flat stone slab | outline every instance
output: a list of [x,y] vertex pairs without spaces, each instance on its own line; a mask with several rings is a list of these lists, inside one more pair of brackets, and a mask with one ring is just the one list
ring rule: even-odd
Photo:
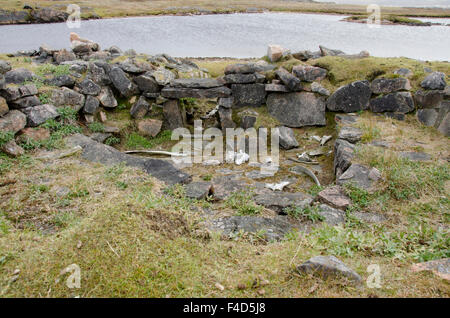
[[344,210],[352,204],[352,203],[351,199],[347,196],[343,188],[339,186],[334,186],[327,188],[318,193],[317,199],[321,202],[322,202],[331,206],[338,209],[342,209]]
[[262,193],[258,195],[254,198],[255,202],[256,203],[274,211],[280,214],[284,214],[286,208],[293,207],[304,208],[310,205],[312,201],[312,197],[304,193],[299,192],[295,193],[286,193],[288,192],[274,193],[269,192],[267,193]]
[[231,90],[224,86],[217,87],[204,89],[198,88],[169,87],[162,88],[161,94],[163,97],[170,98],[178,99],[183,98],[197,98],[201,99],[210,98],[227,97],[231,95]]
[[315,256],[297,267],[297,271],[301,273],[314,274],[318,274],[325,279],[329,277],[333,278],[346,277],[351,281],[355,283],[361,283],[362,279],[355,271],[348,267],[340,260],[333,256]]
[[342,224],[346,223],[345,222],[345,213],[344,211],[333,208],[325,204],[321,204],[318,209],[318,214],[324,218],[323,222],[328,224],[329,225],[334,226]]
[[191,181],[191,177],[189,174],[185,173],[173,166],[171,162],[167,160],[156,159],[137,157],[122,153],[114,148],[97,142],[86,136],[80,134],[76,134],[66,139],[67,143],[73,146],[82,146],[82,157],[88,161],[97,162],[107,165],[114,165],[122,162],[129,166],[140,168],[147,173],[169,185],[172,185],[178,183],[187,183]]
[[229,217],[225,217],[216,219],[211,221],[209,227],[210,230],[220,232],[224,235],[238,234],[239,232],[256,233],[261,234],[269,241],[277,241],[283,239],[288,232],[292,231],[295,227],[287,221],[286,217],[278,216],[274,218],[270,218],[254,216],[233,216]]
[[185,186],[185,193],[186,197],[199,200],[204,199],[212,192],[212,183],[210,182],[203,182],[199,181],[201,182],[194,182],[190,183]]
[[373,185],[380,178],[379,173],[377,169],[373,168],[372,169],[362,165],[358,164],[352,164],[337,180],[337,185],[343,185],[349,183],[353,184],[360,188],[367,190],[371,190]]
[[430,271],[442,278],[448,281],[450,281],[450,258],[445,258],[438,260],[434,260],[422,263],[414,264],[410,269],[414,272],[426,271]]
[[426,161],[431,160],[431,156],[428,154],[421,152],[401,152],[400,155],[401,158],[408,159],[412,161]]

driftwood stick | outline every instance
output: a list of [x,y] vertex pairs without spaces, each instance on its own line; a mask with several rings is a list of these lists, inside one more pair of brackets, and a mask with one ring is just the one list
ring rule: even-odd
[[188,154],[170,152],[166,151],[148,150],[131,150],[129,151],[125,151],[124,153],[128,154],[135,153],[139,153],[154,154],[171,156],[182,157],[186,157],[187,155]]

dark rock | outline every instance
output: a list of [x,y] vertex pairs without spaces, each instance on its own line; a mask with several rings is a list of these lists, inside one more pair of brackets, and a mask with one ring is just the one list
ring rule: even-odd
[[231,96],[232,97],[227,97],[219,98],[218,101],[218,105],[225,108],[232,108],[234,101],[233,97]]
[[119,64],[119,67],[124,71],[128,73],[135,74],[140,74],[144,73],[145,70],[135,65],[132,60],[127,60]]
[[272,69],[275,67],[274,66],[267,63],[262,63],[256,62],[258,63],[252,63],[242,64],[242,63],[227,65],[225,68],[224,72],[226,75],[231,74],[248,74],[267,71]]
[[298,77],[301,81],[312,82],[316,81],[320,81],[326,78],[327,72],[327,70],[321,68],[307,65],[298,65],[293,67],[292,71],[294,75]]
[[112,136],[112,134],[110,133],[95,133],[91,135],[90,134],[90,138],[97,142],[101,143],[105,143],[106,140]]
[[216,177],[212,179],[213,189],[213,195],[216,200],[224,200],[231,196],[235,192],[246,190],[250,190],[251,186],[246,181],[241,179],[238,176],[232,175],[228,176],[224,176]]
[[140,168],[147,173],[169,185],[172,185],[178,183],[187,183],[191,181],[191,176],[179,170],[172,165],[170,161],[159,159],[143,158],[122,153],[114,148],[97,142],[88,137],[78,134],[76,134],[67,138],[67,143],[73,146],[80,146],[83,148],[82,157],[87,160],[95,162],[99,162],[106,165],[113,165],[121,163],[124,163],[129,166]]
[[409,77],[413,76],[413,72],[409,69],[405,68],[401,68],[394,71],[394,74],[409,78]]
[[322,55],[320,51],[312,52],[308,50],[304,50],[306,51],[301,51],[293,53],[292,56],[297,59],[302,61],[306,61],[310,59],[316,59],[322,57]]
[[51,86],[63,87],[63,86],[71,88],[75,85],[75,82],[74,78],[68,75],[59,75],[45,81],[46,83],[47,84]]
[[253,233],[262,233],[267,241],[276,241],[284,239],[285,235],[294,230],[294,227],[287,221],[285,217],[279,216],[272,218],[253,216],[232,216],[230,217],[223,217],[212,221],[210,227],[211,231],[217,231],[222,232],[223,235],[228,235],[238,234],[242,232]]
[[370,102],[370,107],[371,111],[377,113],[382,112],[386,112],[407,113],[412,111],[415,109],[414,105],[414,101],[410,92],[397,92],[396,93],[392,93],[384,96],[373,99]]
[[302,209],[310,205],[313,199],[308,195],[300,192],[296,193],[292,193],[282,192],[278,193],[272,192],[268,192],[257,195],[254,199],[256,203],[274,211],[280,214],[286,214],[286,208],[294,208],[296,207]]
[[427,161],[431,160],[431,156],[429,154],[421,152],[401,152],[400,155],[401,158],[404,158],[413,161]]
[[107,86],[103,87],[102,87],[97,97],[101,105],[106,108],[114,108],[118,106],[118,103],[111,88]]
[[117,67],[113,67],[110,72],[109,75],[114,86],[119,92],[122,96],[126,97],[130,97],[139,93],[139,89],[138,89],[137,85],[130,81],[123,70],[121,68]]
[[341,111],[349,113],[367,109],[371,95],[371,90],[368,81],[357,81],[347,85],[341,87],[333,93],[330,97],[327,102],[327,106],[328,110],[333,111]]
[[424,79],[421,83],[421,87],[428,90],[444,90],[446,86],[446,76],[444,73],[440,72],[433,72]]
[[11,108],[21,109],[31,107],[33,107],[41,104],[41,103],[38,97],[33,95],[34,96],[29,96],[23,97],[11,102],[10,103]]
[[334,49],[330,49],[323,46],[319,45],[319,48],[321,52],[322,56],[334,56],[347,55],[343,51]]
[[241,116],[240,127],[243,128],[245,130],[249,128],[255,127],[254,126],[257,120],[257,115],[251,114],[244,114]]
[[67,12],[54,9],[55,8],[46,7],[44,8],[34,9],[30,11],[30,16],[32,21],[38,23],[50,23],[65,22],[67,19],[69,15]]
[[450,112],[446,112],[448,113],[442,118],[441,122],[437,128],[444,136],[449,137],[450,135]]
[[410,90],[411,86],[409,80],[408,80],[404,78],[395,78],[391,79],[385,78],[378,78],[380,79],[375,79],[371,84],[371,89],[374,94],[385,94],[392,93],[397,91],[406,90]]
[[420,109],[439,108],[441,104],[444,99],[445,95],[444,91],[440,90],[431,90],[429,91],[419,90],[415,93],[414,98],[418,108]]
[[298,147],[299,145],[295,137],[293,129],[283,126],[280,127],[278,127],[279,131],[279,143],[282,148],[286,150],[287,150]]
[[145,74],[138,76],[134,78],[134,82],[138,85],[140,91],[146,93],[156,93],[160,92],[160,88],[158,84],[154,78],[150,73],[145,73]]
[[264,104],[266,95],[265,88],[264,84],[231,84],[232,95],[234,99],[234,103],[233,107],[258,107]]
[[56,118],[60,115],[59,114],[54,106],[49,104],[43,104],[45,105],[41,105],[24,109],[21,111],[27,115],[27,126],[31,127],[35,127],[40,125],[47,121],[47,120]]
[[247,84],[254,83],[256,82],[256,78],[255,74],[241,74],[237,73],[235,74],[228,74],[224,76],[224,79],[227,84]]
[[341,125],[350,125],[357,122],[358,116],[354,115],[340,114],[336,114],[334,120],[335,118],[335,122]]
[[54,53],[54,58],[56,63],[59,64],[64,63],[62,62],[72,61],[76,60],[76,55],[72,52],[69,51],[65,49],[63,49],[59,51]]
[[221,81],[216,79],[208,78],[182,78],[180,79],[174,79],[170,84],[171,87],[184,88],[213,88],[223,86],[224,82]]
[[131,116],[136,119],[138,119],[142,118],[147,114],[150,109],[150,105],[147,101],[145,97],[141,96],[133,105],[130,111]]
[[25,152],[23,148],[16,144],[15,140],[14,139],[7,142],[0,147],[0,150],[12,157],[18,157],[24,154]]
[[392,112],[387,112],[383,115],[389,118],[401,121],[404,121],[405,119],[406,118],[404,113]]
[[5,82],[8,84],[21,84],[26,81],[31,81],[35,76],[35,74],[29,70],[28,70],[24,68],[16,68],[18,69],[11,70],[5,73]]
[[378,170],[374,168],[371,169],[365,166],[358,164],[353,164],[338,178],[336,183],[339,185],[343,185],[348,183],[352,183],[360,188],[367,190],[371,190],[374,183],[380,178]]
[[318,213],[322,218],[323,216],[323,222],[331,226],[341,225],[341,224],[345,223],[345,212],[341,210],[333,208],[325,204],[321,204],[318,208]]
[[137,125],[138,129],[138,130],[142,135],[147,136],[155,137],[161,130],[163,122],[159,120],[155,119],[144,119],[139,121]]
[[4,89],[6,85],[6,83],[4,75],[0,74],[0,91]]
[[324,97],[317,97],[314,93],[304,92],[298,93],[270,93],[267,99],[267,105],[269,114],[279,120],[281,124],[290,127],[298,127],[318,125],[326,125],[325,110],[326,106]]
[[26,126],[27,119],[26,115],[21,112],[17,110],[12,110],[2,117],[0,117],[0,131],[3,132],[12,132],[16,133],[21,130]]
[[219,107],[218,112],[219,121],[221,129],[225,132],[226,128],[235,128],[236,126],[232,118],[232,110],[231,108]]
[[79,92],[85,95],[91,95],[95,96],[98,95],[101,89],[102,88],[91,80],[87,78],[85,78],[82,82],[78,84],[79,90]]
[[335,143],[334,150],[334,171],[337,178],[351,166],[353,157],[354,157],[355,147],[354,145],[346,141],[341,139],[337,139]]
[[347,141],[351,143],[356,143],[360,141],[362,137],[363,133],[361,129],[349,126],[345,126],[340,129],[338,136],[339,139],[342,139]]
[[199,181],[201,182],[193,182],[185,186],[185,196],[192,199],[201,200],[205,199],[206,197],[212,193],[212,184],[209,182],[203,182]]
[[83,108],[85,101],[84,95],[65,87],[53,90],[51,98],[51,104],[57,107],[70,107],[75,110],[78,111]]
[[345,277],[355,283],[360,283],[362,279],[355,271],[348,267],[342,262],[334,256],[315,256],[297,267],[297,271],[301,273],[312,274],[316,274],[320,275],[324,278],[334,278]]
[[300,79],[293,75],[289,72],[283,68],[279,68],[275,73],[282,83],[286,86],[288,90],[293,92],[297,92],[302,90],[302,87]]
[[417,112],[417,119],[423,124],[430,127],[433,127],[437,121],[439,112],[438,109],[419,109]]
[[180,105],[178,100],[169,100],[164,104],[163,109],[164,121],[164,125],[165,129],[169,130],[173,130],[180,127],[184,127],[186,124],[186,114],[184,109]]
[[106,51],[108,51],[113,55],[121,56],[120,55],[122,54],[122,50],[118,47],[116,46],[112,46]]
[[89,96],[86,96],[84,108],[83,107],[83,112],[89,114],[96,114],[99,110],[99,101],[96,97],[88,95]]
[[93,63],[89,63],[87,77],[95,83],[100,86],[110,85],[111,84],[111,80],[109,76],[107,74],[109,73],[111,66],[107,63],[106,63],[99,61],[97,61]]
[[163,97],[176,99],[192,97],[191,98],[207,99],[210,98],[227,97],[231,95],[231,91],[229,88],[222,86],[208,89],[179,88],[171,87],[166,87],[162,89],[161,94]]
[[12,69],[11,65],[9,61],[1,60],[0,61],[0,74],[4,74],[8,72]]
[[347,196],[343,188],[339,186],[332,186],[325,189],[318,193],[317,200],[328,205],[337,209],[346,210],[352,203],[351,199]]

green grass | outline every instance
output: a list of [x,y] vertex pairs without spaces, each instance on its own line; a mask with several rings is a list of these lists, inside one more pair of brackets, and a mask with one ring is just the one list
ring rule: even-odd
[[127,135],[125,145],[129,149],[150,149],[162,144],[171,140],[171,131],[167,130],[161,132],[156,136],[154,138],[150,138],[144,137],[135,132],[133,132]]
[[56,76],[66,75],[70,75],[70,65],[58,65],[48,64],[45,64],[38,66],[35,71],[36,75],[43,76],[49,75]]
[[95,133],[100,133],[104,132],[105,128],[103,124],[99,122],[93,122],[88,125],[89,130]]
[[1,147],[10,141],[14,139],[15,134],[12,132],[6,132],[0,131],[0,147]]
[[314,223],[320,222],[324,220],[324,217],[319,214],[318,208],[317,206],[313,206],[311,207],[309,206],[304,208],[294,207],[288,207],[285,211],[288,215],[294,218],[313,222]]
[[251,192],[243,191],[238,191],[229,196],[226,200],[225,203],[226,206],[236,211],[236,215],[255,215],[260,214],[263,209],[263,207],[256,204],[253,201]]

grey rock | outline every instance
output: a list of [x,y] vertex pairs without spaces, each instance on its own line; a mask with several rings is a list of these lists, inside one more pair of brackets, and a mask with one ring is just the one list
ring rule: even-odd
[[9,108],[7,103],[5,99],[2,97],[0,97],[0,117],[1,117],[7,113],[9,112]]
[[218,101],[218,105],[225,108],[232,108],[234,101],[233,97],[231,96],[232,97],[227,97],[219,98]]
[[441,122],[440,124],[437,128],[444,136],[449,137],[450,135],[450,112],[448,112],[444,117]]
[[431,90],[427,91],[421,90],[419,90],[415,93],[414,98],[418,108],[421,109],[438,108],[442,105],[441,104],[445,97],[445,95],[444,91],[440,90]]
[[255,170],[251,170],[253,171],[246,172],[245,175],[247,178],[255,180],[263,179],[267,178],[272,177],[276,174],[275,173],[274,171],[267,171]]
[[77,92],[68,88],[64,87],[62,88],[53,90],[51,98],[51,104],[57,107],[70,107],[75,110],[78,111],[83,108],[85,101],[84,95]]
[[444,90],[446,86],[446,76],[444,73],[440,72],[433,72],[424,79],[421,83],[421,87],[425,89],[432,90]]
[[404,114],[415,110],[414,101],[410,92],[397,92],[395,93],[387,94],[387,95],[370,100],[370,110],[375,113],[384,112],[391,112],[400,113]]
[[298,147],[299,145],[295,137],[294,132],[291,128],[283,126],[279,127],[278,126],[279,132],[279,143],[282,148],[286,150],[287,150]]
[[301,81],[312,82],[316,81],[320,81],[326,78],[327,72],[328,71],[322,68],[306,65],[298,65],[293,67],[292,71],[294,75],[298,77]]
[[45,81],[47,85],[61,87],[63,86],[71,88],[75,85],[75,81],[74,78],[68,75],[61,75],[53,77],[50,79],[48,79]]
[[267,71],[272,69],[275,67],[274,66],[267,63],[262,63],[256,62],[258,63],[248,63],[246,64],[242,63],[227,65],[225,68],[224,72],[226,75],[231,74],[248,74]]
[[297,271],[301,273],[314,274],[318,274],[325,278],[333,278],[346,277],[351,281],[358,284],[361,283],[362,279],[355,271],[348,267],[340,260],[333,256],[315,256],[297,267]]
[[300,79],[293,75],[289,72],[283,68],[281,68],[274,72],[285,86],[286,86],[288,90],[293,92],[297,92],[302,90],[302,85]]
[[281,124],[290,127],[298,127],[320,125],[326,125],[325,110],[326,107],[324,98],[308,92],[300,92],[298,93],[270,93],[267,99],[267,105],[269,114],[279,120]]
[[21,109],[31,107],[33,107],[41,104],[41,103],[38,97],[33,95],[34,96],[29,96],[23,97],[9,103],[10,107],[12,108]]
[[256,203],[274,211],[280,214],[286,214],[286,209],[296,207],[302,209],[310,205],[313,199],[308,195],[300,192],[294,193],[281,192],[277,193],[273,192],[269,192],[267,193],[263,193],[258,195],[254,198]]
[[406,118],[404,113],[392,112],[385,112],[383,115],[389,118],[401,121],[404,121],[405,119]]
[[224,79],[227,84],[246,84],[255,83],[256,81],[256,75],[254,74],[242,74],[236,73],[234,74],[228,74],[224,76]]
[[236,126],[232,118],[232,110],[231,108],[219,107],[218,112],[219,121],[221,129],[225,132],[226,128],[235,128]]
[[147,173],[169,185],[172,185],[178,183],[187,183],[191,181],[191,176],[181,171],[173,166],[170,161],[166,160],[137,157],[122,153],[114,148],[97,142],[88,137],[78,134],[76,134],[67,138],[66,141],[68,145],[76,146],[80,146],[83,148],[82,157],[87,160],[101,163],[105,165],[114,165],[124,163],[128,166],[140,168]]
[[99,101],[96,97],[88,95],[85,100],[85,104],[83,110],[84,113],[89,114],[96,114],[99,110]]
[[119,64],[119,67],[124,71],[128,73],[137,74],[139,74],[144,73],[144,69],[141,68],[134,64],[132,60],[127,60]]
[[427,126],[432,127],[434,126],[438,118],[439,110],[437,109],[419,109],[417,112],[417,119],[423,124]]
[[4,75],[0,74],[0,90],[3,90],[4,89],[6,85],[6,81],[5,80]]
[[140,133],[145,136],[149,136],[154,137],[158,135],[158,134],[161,130],[163,123],[162,121],[155,119],[143,119],[138,122],[137,126],[139,133]]
[[333,226],[340,225],[344,223],[345,223],[345,212],[341,210],[333,208],[325,204],[321,204],[318,208],[318,214],[323,217],[323,222],[329,225]]
[[91,80],[87,78],[85,78],[82,82],[77,85],[79,88],[79,92],[85,95],[91,95],[96,96],[100,93],[101,87],[95,83]]
[[49,104],[43,104],[45,105],[41,105],[33,107],[23,109],[22,111],[27,117],[27,126],[32,127],[36,127],[50,119],[53,119],[59,117],[59,114],[54,106]]
[[97,142],[101,143],[105,143],[106,140],[112,136],[112,134],[110,133],[94,133],[90,135],[90,138]]
[[241,232],[254,233],[262,233],[267,241],[278,241],[284,239],[285,235],[295,229],[287,220],[286,217],[281,216],[277,216],[274,218],[270,218],[254,216],[233,216],[229,217],[224,217],[211,221],[210,230],[220,232],[224,235],[228,235],[237,234]]
[[183,88],[212,88],[219,87],[224,85],[224,82],[216,79],[208,78],[182,78],[178,79],[175,79],[171,81],[170,86],[174,87]]
[[12,139],[1,146],[0,149],[2,151],[8,155],[12,157],[18,157],[24,154],[25,152],[23,148],[18,145],[14,139]]
[[371,89],[374,94],[386,94],[404,90],[410,90],[411,86],[409,80],[404,78],[395,78],[391,79],[385,78],[380,78],[372,81],[371,85]]
[[338,136],[339,139],[342,139],[347,141],[351,143],[356,143],[360,141],[362,137],[363,133],[361,129],[349,126],[345,126],[340,129]]
[[354,115],[340,114],[336,114],[334,119],[336,123],[340,124],[341,125],[350,125],[357,122],[358,118],[358,116]]
[[413,76],[413,72],[410,69],[406,68],[401,68],[394,71],[394,74],[409,78],[409,77]]
[[400,155],[401,158],[407,159],[413,161],[427,161],[431,160],[431,156],[429,154],[421,152],[401,152]]
[[108,74],[111,68],[110,64],[107,63],[102,61],[95,61],[97,62],[93,62],[89,63],[87,77],[95,83],[100,86],[110,85],[111,84],[111,80]]
[[0,117],[0,131],[3,132],[11,132],[16,133],[23,129],[26,125],[27,119],[26,115],[21,112],[17,110],[12,110],[2,117]]
[[241,117],[240,127],[246,130],[246,129],[254,127],[255,124],[257,120],[257,116],[256,115],[252,115],[246,114],[242,116]]
[[264,84],[231,84],[232,95],[234,99],[234,107],[258,107],[264,104],[266,95],[265,86]]
[[164,104],[163,109],[164,121],[164,125],[165,129],[169,130],[173,130],[180,127],[184,127],[186,124],[186,113],[184,109],[180,105],[178,100],[169,100]]
[[141,96],[133,105],[130,111],[131,116],[136,119],[138,119],[142,118],[147,114],[150,109],[150,105],[144,96]]
[[97,97],[101,105],[106,108],[114,108],[118,106],[118,103],[115,97],[113,92],[109,86],[104,86],[106,87],[102,87]]
[[16,68],[18,69],[11,70],[5,73],[5,82],[8,84],[21,84],[26,81],[31,81],[35,76],[35,74],[29,70],[28,70],[24,68]]
[[266,92],[289,92],[289,91],[285,85],[277,84],[266,84],[265,87]]
[[24,97],[29,96],[36,95],[38,94],[38,90],[36,86],[33,84],[28,84],[19,87],[20,97]]
[[159,85],[167,85],[175,79],[175,75],[171,71],[164,68],[165,67],[161,67],[154,71],[149,72],[151,73],[151,74]]
[[123,70],[121,68],[117,67],[113,67],[109,73],[109,75],[114,86],[119,92],[122,96],[126,97],[130,97],[139,93],[139,89],[138,89],[137,85],[130,81]]
[[4,74],[8,72],[12,69],[11,65],[9,61],[1,60],[0,61],[0,74]]
[[160,89],[159,85],[151,74],[147,72],[145,74],[138,76],[134,78],[134,82],[138,85],[140,91],[146,93],[156,93],[160,92],[161,89]]
[[357,81],[347,85],[341,87],[332,94],[329,98],[327,102],[327,106],[328,110],[333,111],[340,111],[349,113],[367,109],[372,92],[368,81]]
[[59,64],[64,63],[62,62],[72,61],[76,60],[76,55],[72,52],[69,51],[65,49],[62,49],[62,50],[55,52],[53,55],[54,58],[56,63]]
[[348,183],[351,183],[355,185],[360,188],[370,191],[372,187],[377,180],[373,180],[372,173],[371,174],[373,168],[371,169],[365,166],[358,164],[353,164],[338,178],[336,183],[339,185],[344,185]]
[[173,87],[166,87],[162,89],[161,94],[163,97],[176,99],[192,97],[193,98],[205,99],[212,98],[227,97],[231,95],[231,91],[229,88],[222,86],[208,89],[179,88]]
[[346,53],[340,50],[334,49],[330,49],[325,47],[321,45],[319,45],[319,48],[321,52],[322,56],[337,56],[346,55]]
[[337,178],[351,166],[355,150],[355,146],[347,141],[341,139],[337,139],[335,143],[334,150],[334,171]]
[[313,82],[311,85],[311,91],[319,94],[325,96],[330,96],[330,94],[329,90],[328,90],[318,83],[317,82]]
[[199,181],[201,182],[193,182],[186,185],[185,186],[185,196],[192,199],[200,200],[205,199],[208,195],[212,194],[212,186],[211,182],[205,182]]
[[330,206],[334,208],[344,210],[348,208],[352,203],[351,199],[347,196],[344,190],[341,186],[331,186],[319,192],[317,196],[317,200]]

